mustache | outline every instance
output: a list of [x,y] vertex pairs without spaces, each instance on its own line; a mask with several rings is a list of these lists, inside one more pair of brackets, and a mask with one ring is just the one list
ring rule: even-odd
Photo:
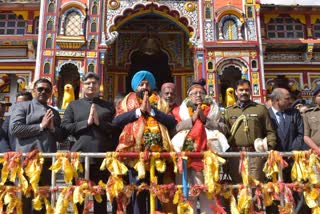
[[243,94],[239,97],[249,97],[249,95],[247,94]]

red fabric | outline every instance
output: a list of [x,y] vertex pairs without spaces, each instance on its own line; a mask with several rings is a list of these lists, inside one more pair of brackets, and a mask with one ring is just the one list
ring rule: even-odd
[[[204,124],[202,122],[200,119],[197,119],[193,125],[192,129],[190,131],[187,136],[193,139],[195,143],[195,152],[207,151],[207,138]],[[201,171],[203,168],[203,162],[201,158],[197,159],[198,158],[194,158],[189,162],[189,166],[193,168],[193,169],[197,171]],[[172,112],[173,115],[177,121],[178,122],[182,121],[181,120],[179,113],[179,108],[174,108]],[[210,106],[206,106],[203,110],[205,116],[207,116],[210,110]]]
[[[135,151],[136,142],[137,136],[139,132],[139,127],[143,126],[144,128],[144,120],[142,116],[135,121],[126,125],[123,129],[122,133],[120,135],[119,139],[119,143],[116,149],[116,151]],[[130,93],[127,98],[127,99],[122,101],[117,110],[117,115],[121,114],[128,111],[138,108],[140,105],[135,93]],[[124,106],[128,109],[124,109],[123,107]],[[125,102],[126,100],[126,103],[122,103]]]

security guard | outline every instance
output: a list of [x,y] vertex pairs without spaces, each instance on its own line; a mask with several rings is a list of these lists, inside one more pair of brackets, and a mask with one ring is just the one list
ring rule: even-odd
[[[229,137],[230,151],[235,152],[243,151],[254,152],[255,150],[254,143],[258,137],[261,139],[266,138],[266,143],[263,147],[265,151],[275,147],[276,143],[276,135],[271,123],[269,113],[266,107],[250,100],[251,90],[250,81],[242,79],[236,82],[235,92],[237,99],[237,103],[227,108],[225,112],[225,121],[230,131],[228,137]],[[249,174],[262,182],[264,178],[264,174],[262,171],[265,159],[260,157],[249,157]],[[241,183],[241,178],[240,174],[237,170],[233,170],[239,168],[239,158],[229,158],[229,165],[230,168],[229,173],[234,183]]]
[[319,155],[320,153],[320,84],[318,84],[316,88],[313,91],[314,102],[317,106],[307,109],[303,115],[304,125],[304,140],[307,145],[311,148],[315,150]]

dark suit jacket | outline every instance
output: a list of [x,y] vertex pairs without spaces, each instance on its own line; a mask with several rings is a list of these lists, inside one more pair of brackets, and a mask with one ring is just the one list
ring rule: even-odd
[[[126,125],[138,119],[136,116],[136,109],[129,111],[119,115],[114,118],[112,122],[113,126],[117,128],[121,129]],[[153,109],[155,113],[154,118],[159,122],[168,128],[168,130],[173,129],[176,125],[176,121],[173,116],[160,111],[154,108]]]
[[283,151],[303,150],[307,150],[308,146],[305,144],[303,139],[304,135],[304,129],[303,120],[298,110],[293,109],[289,109],[284,112],[285,122],[286,126],[284,131],[280,129],[276,116],[273,111],[272,108],[269,108],[269,111],[273,127],[276,131],[277,137],[277,144],[274,150]]
[[10,116],[7,116],[5,120],[2,125],[1,130],[0,150],[1,153],[12,151],[15,151],[15,142],[12,138],[11,134],[9,134],[9,126]]
[[[57,152],[57,141],[62,141],[65,135],[60,125],[61,121],[59,113],[54,109],[46,105],[40,104],[35,98],[31,101],[19,102],[15,106],[10,118],[10,123],[9,128],[10,132],[15,140],[16,144],[16,151],[29,152],[37,148],[40,152]],[[55,129],[53,132],[45,128],[42,132],[40,129],[40,124],[44,115],[49,108],[53,110],[54,116],[54,123]]]

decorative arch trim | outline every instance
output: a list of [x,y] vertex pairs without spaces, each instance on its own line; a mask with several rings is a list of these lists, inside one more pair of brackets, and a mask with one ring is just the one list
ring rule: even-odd
[[231,19],[232,20],[236,23],[237,27],[238,27],[242,25],[242,23],[237,16],[232,15],[228,14],[230,15],[226,15],[222,17],[219,23],[220,28],[224,22]]
[[68,2],[63,4],[61,7],[61,8],[60,14],[65,14],[65,13],[67,10],[72,8],[76,8],[80,10],[82,15],[86,14],[86,9],[87,9],[86,5],[80,2],[76,1],[71,1],[73,2]]
[[[57,74],[58,74],[60,73],[63,66],[67,64],[72,64],[76,66],[78,70],[79,75],[80,73],[80,79],[83,75],[81,68],[81,65],[79,61],[75,61],[69,60],[68,61],[64,61],[60,64],[57,66]],[[59,75],[57,75],[55,75],[57,76]]]
[[236,58],[225,58],[227,59],[223,59],[217,62],[217,72],[221,75],[222,75],[222,71],[226,68],[230,66],[236,66],[234,67],[239,68],[240,71],[243,71],[244,69],[248,70],[249,66],[246,61],[242,60],[244,59]]
[[220,22],[223,17],[227,15],[231,15],[236,16],[241,23],[244,23],[244,19],[242,14],[245,13],[236,7],[232,6],[228,5],[230,6],[226,6],[221,8],[217,10],[216,14],[217,14],[216,18],[217,22]]
[[132,8],[127,8],[123,10],[121,14],[116,16],[113,18],[111,26],[108,28],[108,32],[110,32],[115,31],[125,23],[130,20],[136,17],[138,17],[146,14],[153,13],[165,18],[167,18],[176,24],[187,33],[191,38],[194,34],[194,29],[190,24],[190,23],[189,19],[184,16],[181,16],[180,12],[179,11],[170,9],[168,6],[163,5],[159,5],[153,2],[153,3],[142,4],[138,4],[136,5]]

